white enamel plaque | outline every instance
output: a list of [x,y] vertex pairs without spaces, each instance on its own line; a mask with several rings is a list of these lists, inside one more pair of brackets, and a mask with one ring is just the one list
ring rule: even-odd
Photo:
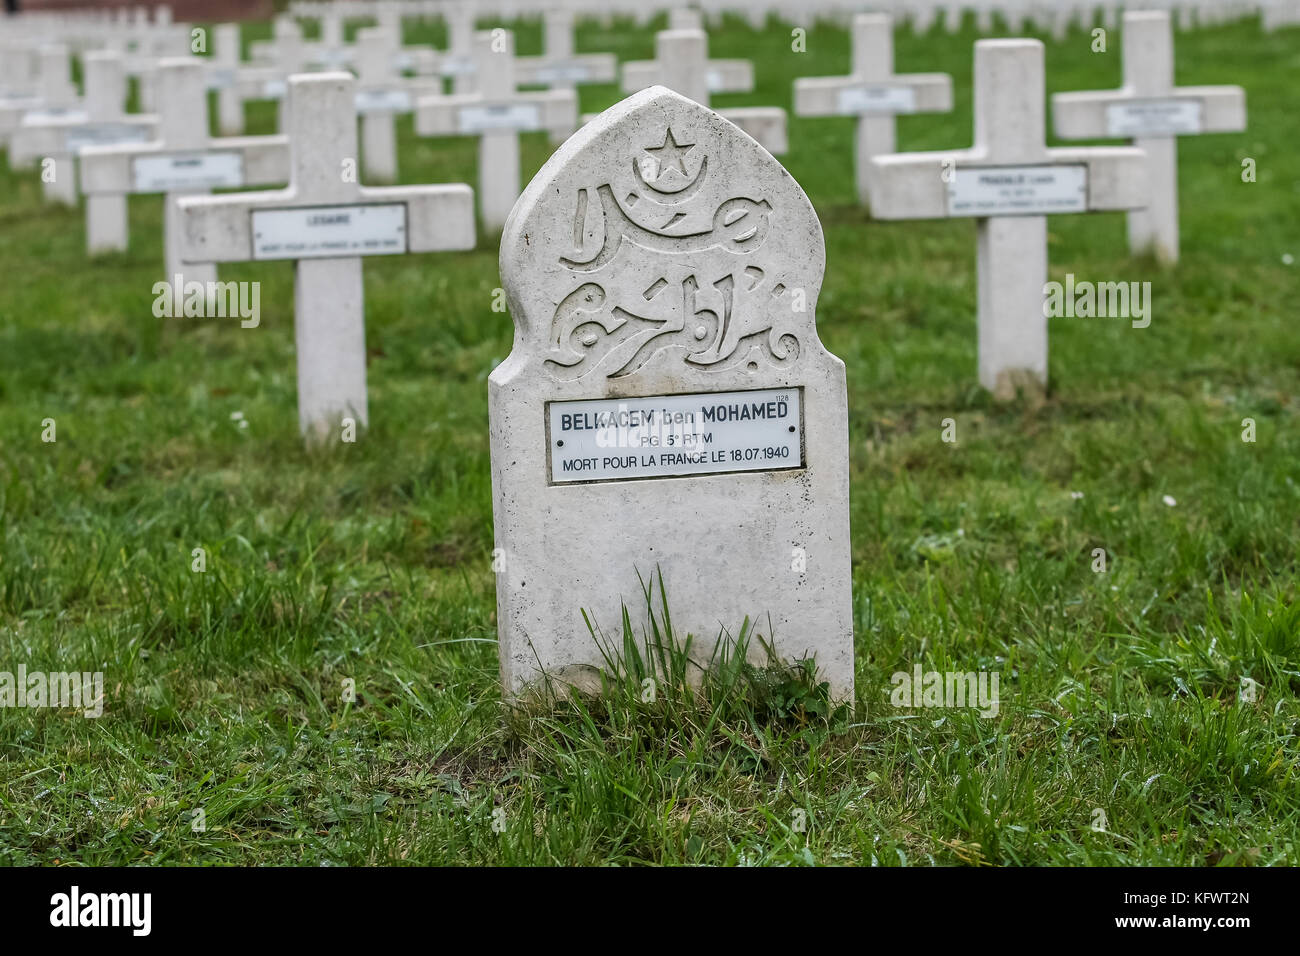
[[235,152],[214,152],[194,154],[165,154],[133,157],[132,162],[134,192],[158,192],[192,188],[240,187],[244,184],[242,154]]
[[956,167],[953,171],[953,181],[948,184],[948,216],[1042,215],[1052,213],[1086,212],[1087,206],[1087,167],[1083,164],[1073,165],[1011,166],[997,167]]
[[407,250],[406,203],[365,205],[342,205],[260,210],[252,210],[253,256],[254,260],[325,258],[404,254]]
[[234,85],[237,79],[236,68],[224,67],[222,68],[214,68],[209,72],[207,80],[207,88],[210,90],[227,88]]
[[379,112],[409,112],[412,108],[410,91],[398,89],[372,89],[370,90],[358,90],[355,95],[355,105],[358,113]]
[[276,79],[263,82],[262,90],[262,97],[268,99],[280,99],[285,97],[287,93],[287,84],[286,80]]
[[761,390],[683,394],[649,397],[549,402],[547,416],[549,456],[552,484],[796,469],[803,467],[801,390],[795,387]]
[[536,80],[539,84],[582,83],[587,81],[589,77],[589,70],[584,64],[568,62],[550,64],[539,68],[536,72]]
[[1202,116],[1202,104],[1200,100],[1150,100],[1124,102],[1108,104],[1106,108],[1106,123],[1109,136],[1119,138],[1147,136],[1168,136],[1201,133],[1203,129]]
[[476,64],[472,57],[451,57],[442,61],[440,73],[446,76],[471,75],[476,72]]
[[458,117],[460,133],[465,134],[473,134],[496,130],[524,131],[541,129],[541,115],[539,105],[530,103],[518,103],[514,104],[484,105],[465,106],[460,108]]
[[85,146],[107,145],[126,143],[142,143],[150,140],[152,131],[151,127],[139,124],[132,124],[107,122],[77,127],[69,130],[66,135],[65,147],[68,152],[76,153]]
[[916,111],[916,93],[911,87],[899,86],[858,86],[840,90],[838,96],[838,113],[852,115],[867,113],[893,114],[900,113],[912,113]]
[[714,69],[706,70],[706,88],[711,92],[725,92],[726,80],[724,73],[720,70]]
[[73,123],[84,123],[89,121],[88,114],[83,110],[74,108],[52,107],[27,111],[24,115],[25,120],[37,124],[51,121]]

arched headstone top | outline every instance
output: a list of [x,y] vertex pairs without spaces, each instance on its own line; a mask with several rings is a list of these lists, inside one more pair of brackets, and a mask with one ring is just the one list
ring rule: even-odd
[[531,370],[558,384],[569,382],[609,394],[683,387],[765,387],[807,362],[839,364],[818,342],[814,313],[826,261],[820,221],[802,188],[770,153],[728,120],[682,96],[658,85],[626,98],[590,122],[555,153],[522,194],[505,227],[499,260],[505,293],[516,324],[515,346],[503,372]]

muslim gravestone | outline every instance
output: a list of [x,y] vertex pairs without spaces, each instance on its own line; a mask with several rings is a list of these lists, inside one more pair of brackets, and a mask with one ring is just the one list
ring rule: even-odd
[[853,659],[848,504],[847,408],[844,364],[818,340],[814,315],[826,258],[820,222],[802,189],[766,150],[719,114],[664,87],[652,87],[615,105],[572,136],[543,167],[516,204],[503,235],[499,269],[516,328],[514,349],[489,378],[490,441],[496,542],[502,562],[497,585],[501,669],[506,695],[518,696],[542,677],[595,688],[603,656],[583,617],[619,632],[622,611],[643,601],[641,579],[662,576],[677,631],[691,634],[706,660],[722,627],[734,638],[745,619],[783,660],[813,659],[837,700],[853,696]]

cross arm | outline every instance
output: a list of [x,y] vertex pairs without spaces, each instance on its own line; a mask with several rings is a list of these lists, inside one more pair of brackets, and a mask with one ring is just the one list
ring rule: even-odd
[[1084,189],[1080,207],[1070,211],[1100,211],[1142,208],[1147,204],[1146,157],[1143,150],[1133,147],[1049,148],[1044,159],[1022,163],[992,162],[979,150],[905,153],[873,157],[867,177],[872,217],[885,220],[945,218],[955,214],[949,210],[950,186],[961,173],[988,169],[1032,171],[1044,167],[1083,167]]
[[204,147],[192,149],[169,149],[164,143],[124,144],[85,147],[81,152],[81,190],[88,195],[136,192],[132,171],[133,160],[140,157],[161,156],[199,156],[217,154],[235,154],[239,156],[242,170],[242,186],[272,185],[286,182],[289,178],[290,161],[288,136],[253,136],[211,139]]
[[943,218],[947,216],[947,186],[944,176],[955,164],[971,157],[970,152],[954,151],[950,153],[933,152],[901,153],[872,157],[867,175],[867,182],[872,218],[886,220],[929,218]]
[[1112,108],[1142,103],[1199,106],[1199,133],[1240,132],[1246,128],[1246,100],[1244,90],[1238,86],[1223,85],[1219,86],[1179,87],[1165,95],[1141,96],[1126,88],[1114,90],[1058,93],[1052,97],[1055,134],[1061,139],[1090,139],[1111,138],[1121,135],[1113,131],[1108,117]]
[[1065,165],[1083,164],[1087,166],[1088,211],[1126,210],[1143,208],[1148,204],[1147,161],[1145,151],[1135,147],[1094,147],[1072,148],[1048,148],[1048,156],[1054,164]]
[[475,222],[473,190],[465,184],[379,187],[360,187],[355,197],[335,200],[325,203],[299,196],[294,189],[212,196],[184,197],[178,201],[181,218],[181,259],[190,262],[226,262],[249,261],[254,258],[252,220],[254,211],[266,210],[393,205],[406,205],[407,252],[416,253],[473,249],[475,242]]
[[[754,73],[752,61],[738,59],[716,60],[710,59],[705,66],[705,75],[707,90],[712,93],[739,93],[752,92],[754,85]],[[629,94],[660,84],[671,85],[664,81],[661,64],[657,60],[647,61],[629,61],[623,64],[621,87],[622,93]]]
[[65,118],[54,117],[26,119],[14,133],[10,143],[10,162],[16,167],[23,167],[39,157],[70,154],[95,143],[96,139],[106,143],[116,140],[139,142],[157,139],[158,117],[147,114],[122,115],[112,120],[75,122]]
[[947,73],[917,73],[894,76],[884,80],[874,81],[853,76],[841,77],[807,77],[796,79],[794,90],[794,107],[796,115],[813,117],[878,113],[946,112],[952,110],[952,80]]
[[784,109],[776,107],[735,107],[716,111],[723,117],[734,124],[774,155],[781,155],[788,151],[787,126],[787,117]]
[[414,112],[414,124],[417,135],[426,136],[474,135],[493,128],[518,131],[543,130],[565,133],[577,127],[577,98],[571,89],[517,93],[508,99],[486,100],[475,94],[425,97],[418,100]]
[[517,58],[514,63],[516,84],[525,85],[547,85],[564,82],[577,83],[610,83],[617,79],[617,57],[612,54],[595,53],[556,58],[542,56]]

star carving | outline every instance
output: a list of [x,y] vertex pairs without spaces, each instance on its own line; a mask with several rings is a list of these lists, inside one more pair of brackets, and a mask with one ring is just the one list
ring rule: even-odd
[[660,176],[669,169],[676,169],[684,178],[688,176],[685,166],[685,158],[688,153],[695,148],[695,144],[687,143],[678,143],[670,127],[666,131],[663,143],[660,147],[644,147],[644,152],[651,155],[658,163],[659,172]]

